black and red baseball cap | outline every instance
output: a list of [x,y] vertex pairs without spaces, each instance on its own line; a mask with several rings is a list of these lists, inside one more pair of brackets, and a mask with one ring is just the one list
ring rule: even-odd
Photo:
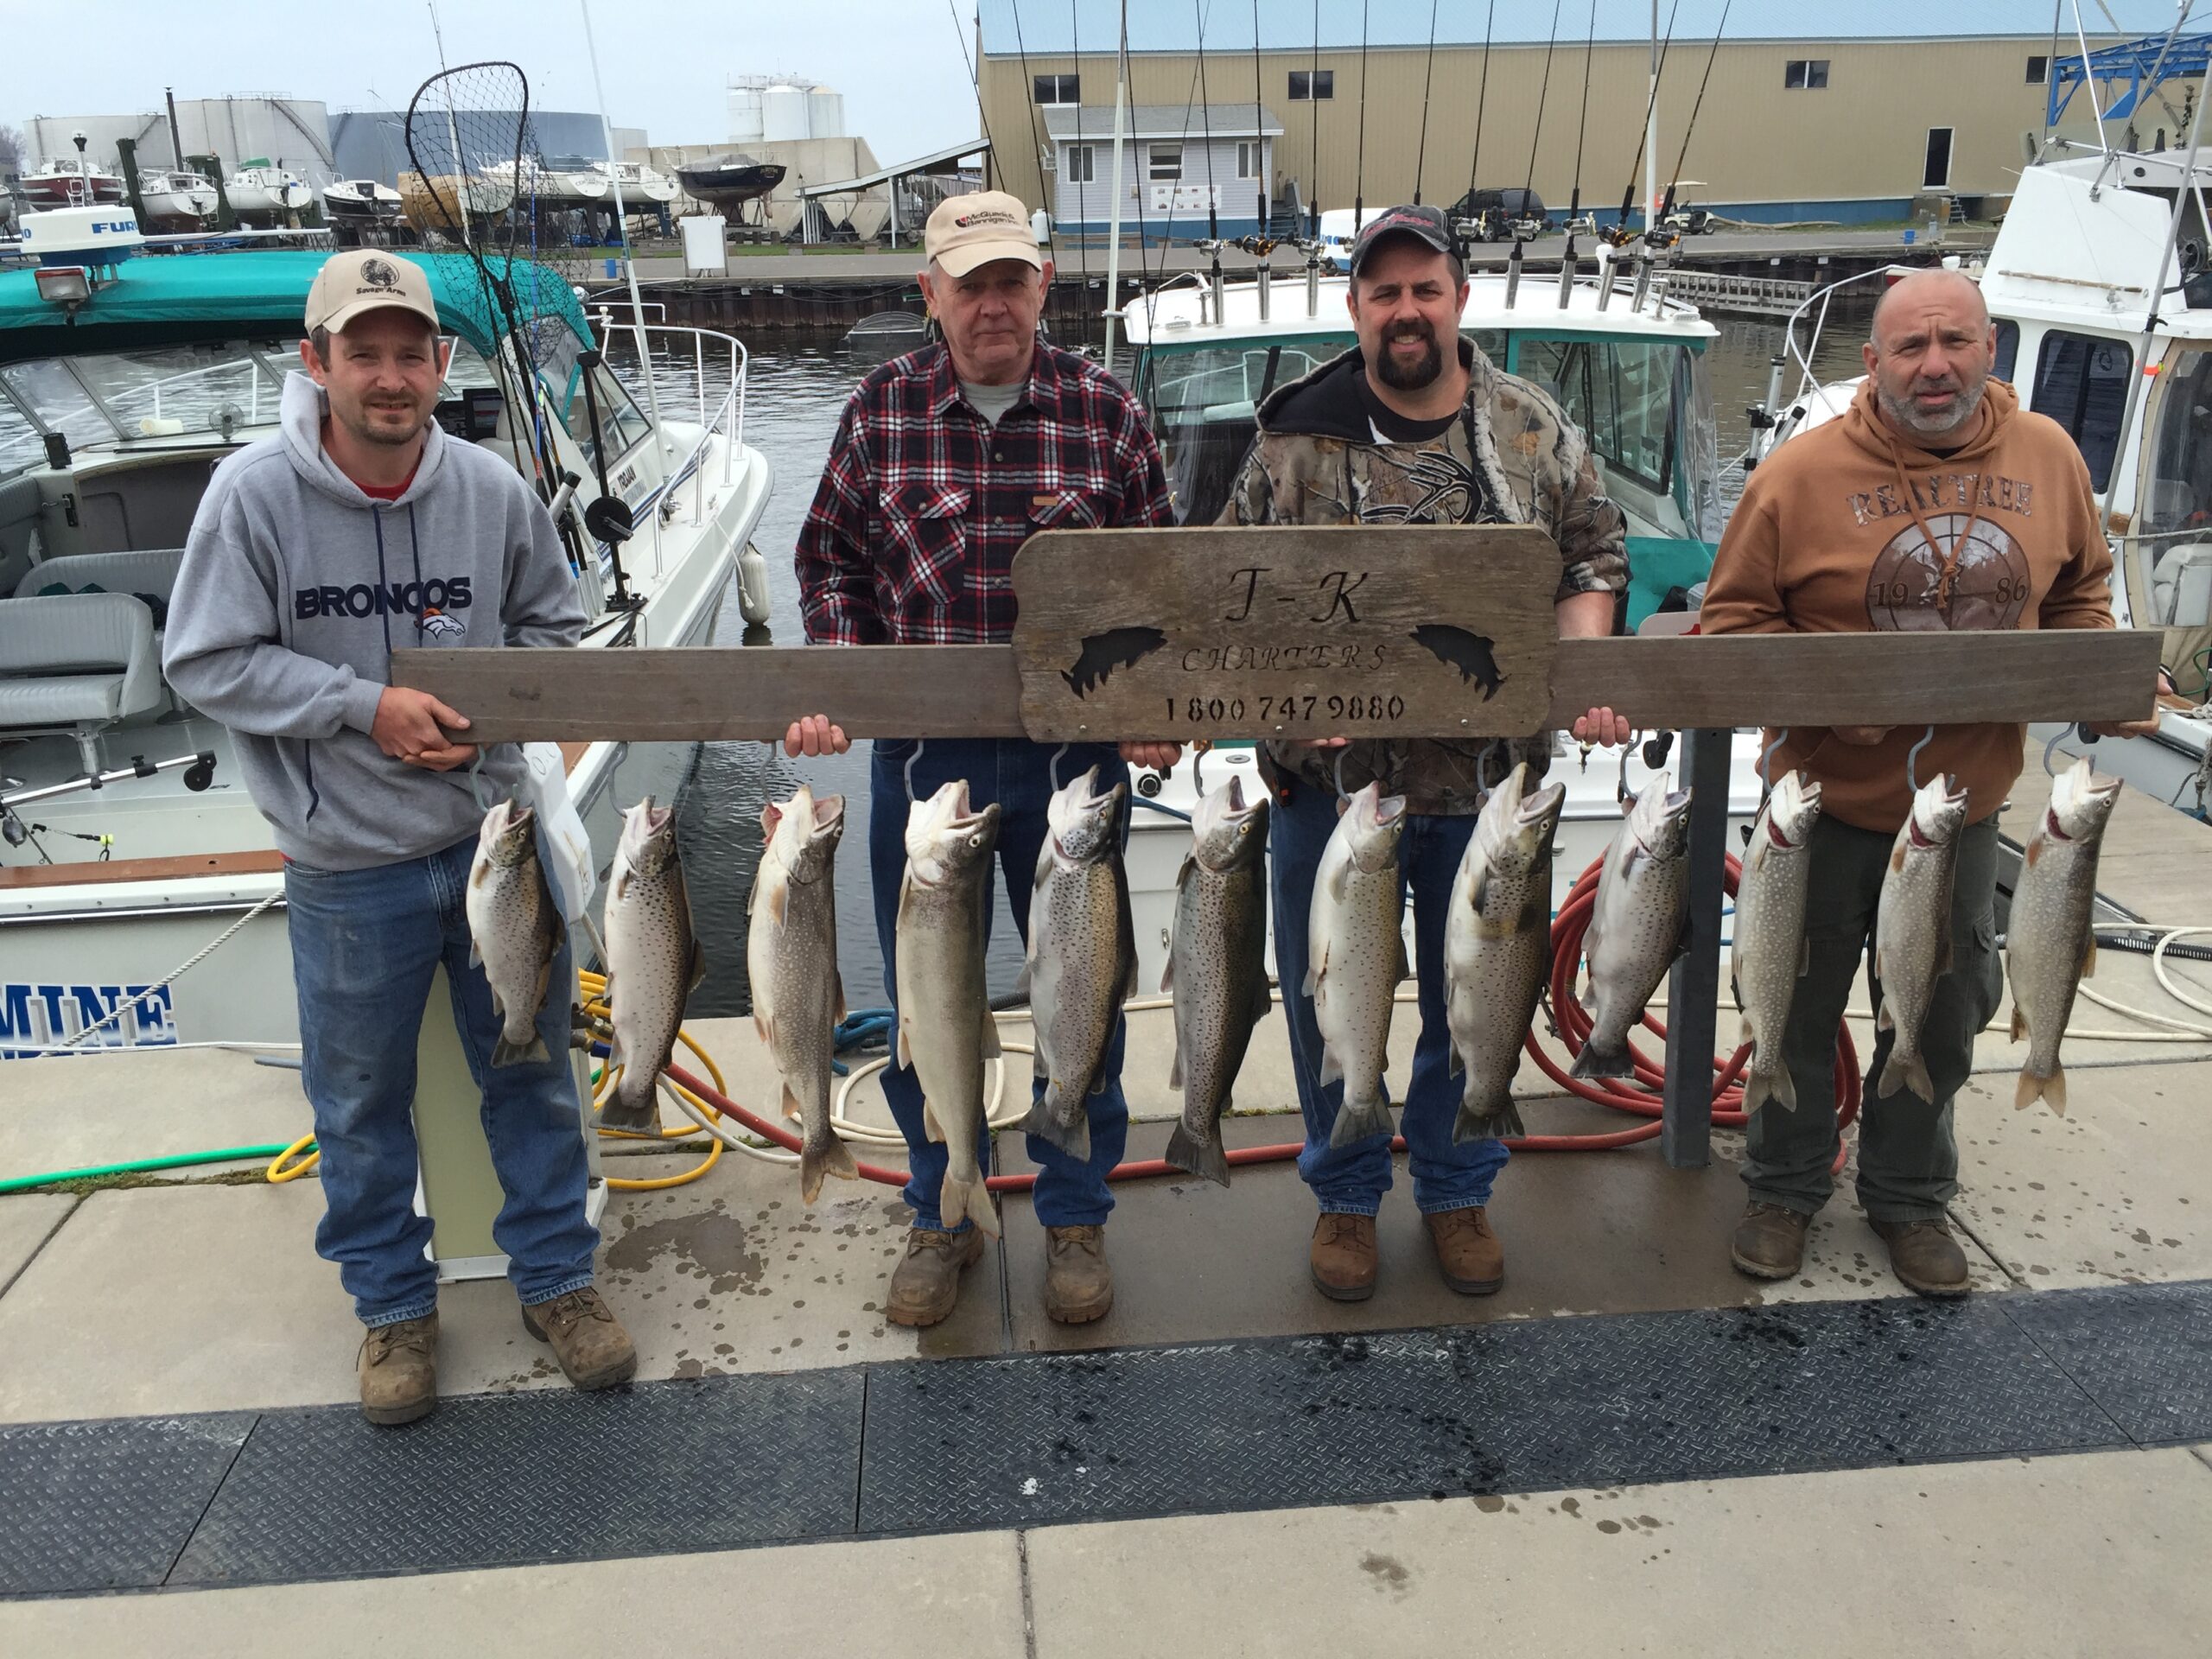
[[1450,222],[1443,210],[1429,205],[1402,205],[1386,209],[1362,227],[1350,253],[1349,271],[1356,276],[1375,247],[1386,238],[1397,236],[1412,236],[1438,252],[1456,255],[1459,251]]

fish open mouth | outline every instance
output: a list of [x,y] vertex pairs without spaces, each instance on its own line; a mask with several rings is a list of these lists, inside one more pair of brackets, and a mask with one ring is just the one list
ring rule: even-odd
[[842,820],[845,810],[845,798],[841,793],[821,797],[815,800],[813,807],[813,826],[818,831]]
[[1375,810],[1375,820],[1378,827],[1387,827],[1396,823],[1406,815],[1407,801],[1403,796],[1378,798]]

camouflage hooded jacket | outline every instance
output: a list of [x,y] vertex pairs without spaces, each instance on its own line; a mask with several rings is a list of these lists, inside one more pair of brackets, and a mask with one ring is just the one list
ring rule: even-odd
[[[1560,600],[1587,592],[1618,592],[1626,587],[1625,521],[1620,508],[1603,494],[1584,438],[1548,392],[1497,367],[1464,338],[1459,347],[1471,376],[1466,404],[1445,431],[1418,442],[1382,442],[1361,382],[1362,356],[1354,350],[1274,392],[1258,410],[1259,430],[1218,523],[1225,525],[1481,523],[1534,524],[1545,529],[1561,549]],[[1548,736],[1492,744],[1481,741],[1363,740],[1338,752],[1271,742],[1267,752],[1274,770],[1334,792],[1339,780],[1348,791],[1379,777],[1387,792],[1404,794],[1413,813],[1470,815],[1517,760],[1543,772],[1552,747]]]

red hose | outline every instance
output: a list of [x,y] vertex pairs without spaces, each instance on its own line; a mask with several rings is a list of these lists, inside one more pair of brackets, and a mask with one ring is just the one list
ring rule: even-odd
[[[1594,862],[1576,881],[1553,925],[1554,968],[1549,990],[1554,1023],[1571,1062],[1587,1039],[1593,1022],[1575,995],[1574,984],[1601,864]],[[1526,1040],[1526,1051],[1547,1076],[1568,1093],[1604,1106],[1656,1121],[1663,1116],[1663,1066],[1635,1052],[1635,1081],[1575,1079],[1546,1052],[1532,1029]],[[1656,1121],[1611,1133],[1509,1137],[1504,1143],[1516,1152],[1599,1151],[1629,1146],[1660,1136],[1663,1125]],[[788,1150],[799,1151],[802,1141],[790,1129],[750,1112],[695,1076],[671,1064],[665,1076],[753,1132]],[[1725,1060],[1714,1058],[1713,1122],[1719,1127],[1741,1127],[1746,1121],[1738,1078],[1751,1052],[1746,1044]],[[1856,1120],[1861,1100],[1861,1077],[1854,1045],[1846,1026],[1839,1029],[1834,1072],[1839,1130]],[[1226,1160],[1233,1167],[1294,1160],[1303,1149],[1303,1141],[1227,1150]],[[1118,1164],[1105,1179],[1116,1182],[1187,1173],[1162,1159]],[[898,1188],[907,1184],[907,1172],[860,1162],[858,1173],[867,1179]],[[1035,1184],[1031,1173],[988,1177],[986,1185],[994,1192],[1025,1192]],[[1726,861],[1724,885],[1731,897],[1736,893],[1741,867],[1732,855]],[[1642,1025],[1663,1043],[1667,1027],[1647,1014]],[[1394,1153],[1406,1150],[1402,1135],[1391,1142]],[[1845,1154],[1840,1146],[1835,1167],[1840,1169]]]

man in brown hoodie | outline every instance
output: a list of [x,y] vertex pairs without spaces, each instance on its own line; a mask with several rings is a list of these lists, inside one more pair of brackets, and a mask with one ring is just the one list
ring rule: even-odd
[[[1868,373],[1846,416],[1785,442],[1752,475],[1718,550],[1700,618],[1701,632],[2112,627],[2109,559],[2088,469],[2069,436],[2048,417],[2021,410],[2011,386],[1990,380],[1996,338],[1977,285],[1955,271],[1927,270],[1897,283],[1878,304],[1864,355]],[[1770,761],[1774,777],[1795,767],[1821,785],[1823,812],[1811,836],[1807,970],[1797,984],[1783,1043],[1799,1104],[1794,1113],[1770,1102],[1751,1116],[1743,1173],[1751,1200],[1732,1240],[1732,1261],[1748,1275],[1780,1280],[1799,1272],[1809,1219],[1828,1198],[1838,1137],[1832,1077],[1835,1033],[1870,936],[1892,843],[1909,811],[1908,756],[1924,728],[1840,728],[1789,729]],[[1997,814],[2023,766],[2025,728],[2014,723],[1936,725],[1914,765],[1922,783],[1948,772],[1970,792],[1949,921],[1953,967],[1938,982],[1921,1039],[1935,1099],[1904,1092],[1863,1101],[1857,1195],[1900,1281],[1923,1295],[1960,1296],[1969,1287],[1967,1258],[1948,1228],[1947,1207],[1958,1188],[1952,1098],[1969,1073],[1974,1039],[1999,1006],[2004,979],[1993,943]],[[1866,1075],[1878,1076],[1891,1040],[1883,1033]]]

